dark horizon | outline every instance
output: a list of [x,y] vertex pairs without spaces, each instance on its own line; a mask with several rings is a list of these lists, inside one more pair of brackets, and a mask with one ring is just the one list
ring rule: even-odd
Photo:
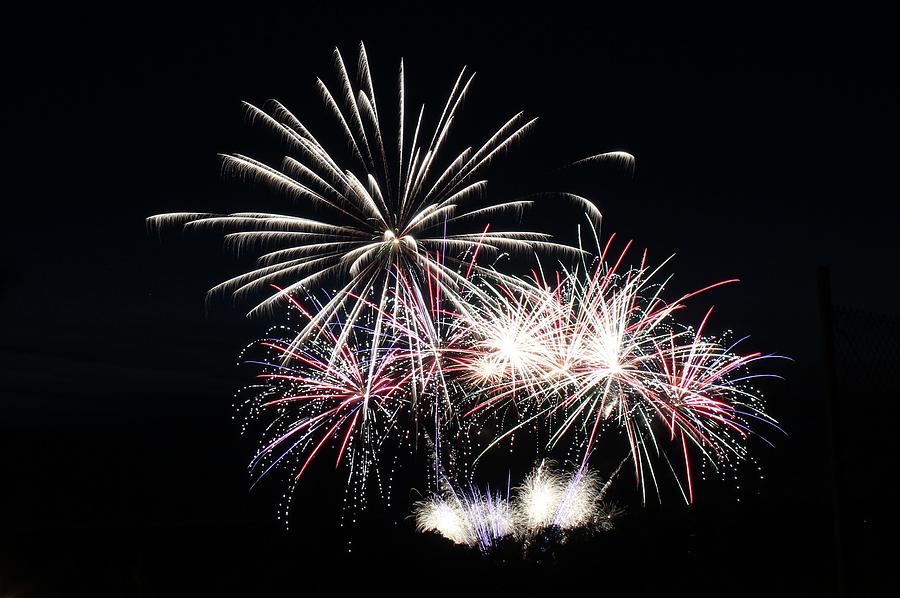
[[[839,561],[847,595],[887,594],[889,440],[900,354],[896,341],[898,281],[891,274],[897,246],[893,232],[900,210],[892,192],[898,95],[896,45],[884,17],[840,14],[648,15],[559,9],[535,14],[491,9],[439,16],[426,9],[348,11],[324,4],[293,15],[171,15],[148,12],[114,25],[89,12],[21,19],[4,43],[8,77],[4,126],[13,157],[0,278],[0,381],[0,596],[260,595],[340,587],[420,593],[435,584],[466,592],[601,589],[681,595],[839,595]],[[327,137],[335,127],[314,90],[315,77],[332,77],[331,52],[336,44],[350,56],[365,41],[379,97],[394,97],[398,61],[404,57],[410,97],[436,110],[463,64],[477,72],[455,139],[479,139],[520,109],[541,118],[534,133],[508,153],[491,173],[491,193],[512,197],[519,190],[563,189],[591,197],[603,214],[602,232],[645,248],[657,263],[672,254],[673,294],[734,277],[742,282],[705,294],[693,307],[700,316],[713,304],[712,329],[750,335],[748,348],[792,358],[769,367],[785,379],[763,381],[768,410],[788,433],[753,447],[765,478],[747,474],[740,492],[713,476],[699,484],[697,504],[686,507],[675,490],[642,507],[627,482],[616,488],[627,509],[617,530],[565,546],[554,563],[484,558],[432,536],[416,534],[406,513],[415,495],[398,484],[391,508],[372,507],[356,526],[341,525],[342,478],[323,466],[296,495],[297,511],[313,513],[288,533],[275,519],[277,482],[250,492],[245,466],[256,444],[239,436],[231,401],[252,374],[236,364],[238,352],[268,328],[267,320],[243,318],[252,304],[205,299],[209,287],[240,272],[246,262],[226,252],[215,235],[149,234],[144,219],[166,211],[237,211],[252,206],[288,210],[277,198],[222,175],[217,153],[280,156],[283,149],[274,137],[249,125],[239,103],[277,98]],[[539,204],[526,222],[572,243],[578,212]],[[633,178],[608,167],[556,171],[579,157],[625,149],[638,159]],[[819,287],[823,270],[830,274],[830,292]]]

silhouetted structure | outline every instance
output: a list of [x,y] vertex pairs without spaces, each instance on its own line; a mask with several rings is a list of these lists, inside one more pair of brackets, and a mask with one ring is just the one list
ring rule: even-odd
[[885,450],[900,410],[897,400],[900,395],[900,319],[860,309],[832,304],[828,269],[819,271],[820,306],[822,315],[824,360],[831,408],[835,485],[835,531],[838,553],[838,574],[841,593],[850,596],[869,596],[877,594],[887,576],[884,543],[889,510],[889,486],[893,485],[892,453]]

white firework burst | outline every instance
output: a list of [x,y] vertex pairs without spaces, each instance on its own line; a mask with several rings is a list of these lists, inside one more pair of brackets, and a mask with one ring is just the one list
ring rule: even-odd
[[[181,224],[190,229],[224,230],[226,243],[240,251],[259,251],[258,267],[214,286],[211,292],[230,292],[238,299],[279,284],[277,292],[255,306],[250,314],[271,309],[280,297],[332,280],[339,280],[341,288],[298,336],[298,343],[349,304],[347,325],[352,325],[366,307],[358,298],[375,294],[378,307],[384,307],[391,292],[411,294],[402,301],[423,313],[427,310],[421,291],[429,282],[450,302],[461,303],[458,288],[464,281],[459,268],[464,254],[471,256],[470,272],[478,253],[487,257],[505,252],[547,252],[570,255],[578,250],[552,242],[547,234],[522,230],[492,231],[484,219],[500,215],[516,215],[532,204],[536,196],[497,202],[487,201],[484,171],[492,161],[532,129],[537,119],[516,113],[483,142],[444,159],[448,137],[475,76],[462,69],[432,131],[426,127],[424,104],[418,111],[409,134],[404,63],[400,63],[396,108],[398,132],[389,136],[376,95],[365,47],[359,44],[356,85],[338,48],[333,54],[339,81],[334,89],[317,79],[318,90],[342,133],[352,156],[350,167],[341,167],[305,124],[274,99],[261,108],[245,102],[250,118],[283,138],[290,150],[277,168],[241,154],[221,155],[225,172],[272,187],[288,198],[315,207],[318,217],[252,212],[227,214],[171,213],[150,217],[150,226]],[[560,193],[555,196],[573,203],[597,222],[601,215],[591,202],[574,194]],[[373,333],[377,348],[382,322],[377,320]]]

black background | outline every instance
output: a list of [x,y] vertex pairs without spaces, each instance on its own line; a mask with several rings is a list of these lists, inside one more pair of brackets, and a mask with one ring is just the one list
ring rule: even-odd
[[[376,593],[627,592],[632,595],[833,595],[839,592],[834,506],[835,484],[816,286],[817,266],[830,267],[835,303],[896,315],[896,156],[897,56],[891,28],[884,16],[827,12],[787,14],[747,9],[695,14],[517,7],[354,7],[336,3],[267,11],[255,8],[194,14],[137,9],[120,15],[79,11],[11,17],[4,26],[3,144],[6,148],[0,301],[0,596],[242,596],[301,595],[315,591]],[[235,364],[237,352],[267,326],[224,299],[204,308],[204,291],[243,267],[213,238],[171,236],[161,243],[145,230],[144,217],[164,211],[284,208],[277,200],[220,176],[217,151],[278,157],[278,141],[247,126],[238,102],[278,98],[318,132],[334,129],[314,90],[315,75],[332,81],[331,48],[339,44],[350,59],[359,40],[365,41],[382,103],[393,97],[397,63],[405,57],[409,96],[436,111],[463,63],[479,72],[455,134],[460,143],[482,137],[518,109],[541,117],[537,130],[492,174],[492,192],[562,187],[592,197],[604,214],[603,231],[633,240],[659,261],[675,252],[673,293],[735,276],[743,282],[703,297],[696,309],[716,304],[712,327],[752,334],[747,348],[791,356],[795,361],[771,366],[786,379],[761,385],[788,436],[770,435],[777,447],[755,446],[765,479],[750,471],[739,490],[714,478],[700,484],[696,505],[685,507],[674,488],[665,489],[662,504],[640,505],[627,481],[615,489],[628,509],[615,532],[565,546],[555,562],[489,559],[415,532],[406,514],[415,495],[398,486],[392,507],[370,509],[355,526],[340,526],[341,478],[321,468],[296,495],[294,529],[285,533],[274,519],[277,483],[250,493],[244,466],[254,444],[241,439],[232,418],[232,394],[250,375]],[[845,585],[852,595],[886,593],[888,482],[862,477],[847,487],[874,498],[846,516],[864,534],[846,539]],[[873,476],[891,477],[889,427],[895,396],[846,395],[835,414],[854,442],[867,438]],[[551,170],[581,156],[622,148],[638,157],[634,179],[602,167],[555,175]],[[545,204],[528,223],[571,239],[577,215]]]

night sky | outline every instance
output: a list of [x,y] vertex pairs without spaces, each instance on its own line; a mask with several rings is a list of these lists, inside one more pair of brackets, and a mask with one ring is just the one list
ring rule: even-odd
[[[885,16],[835,13],[630,13],[561,7],[356,9],[331,3],[295,9],[224,11],[188,15],[144,9],[118,15],[83,12],[33,14],[5,23],[3,139],[6,165],[0,274],[0,596],[280,596],[322,591],[485,593],[584,590],[649,595],[837,595],[841,582],[850,595],[877,595],[886,590],[888,486],[894,464],[887,423],[897,416],[896,385],[876,394],[843,386],[830,408],[816,272],[829,268],[835,305],[878,317],[880,374],[900,372],[900,344],[884,332],[897,329],[897,83],[896,37]],[[399,59],[405,57],[410,100],[438,110],[462,64],[478,72],[455,134],[457,145],[484,137],[517,110],[541,117],[536,130],[491,171],[491,194],[556,188],[591,197],[604,215],[602,232],[632,240],[658,261],[672,255],[673,295],[736,276],[742,282],[702,296],[692,316],[715,304],[711,328],[751,335],[746,348],[792,357],[770,367],[786,379],[762,382],[769,408],[788,434],[770,436],[777,448],[754,445],[765,479],[750,471],[740,490],[713,477],[699,486],[697,504],[686,508],[675,489],[642,507],[626,475],[615,489],[627,510],[615,532],[570,543],[552,563],[482,558],[435,537],[415,534],[406,513],[416,495],[398,486],[391,508],[373,507],[353,526],[339,526],[343,478],[322,467],[297,494],[295,512],[306,513],[289,533],[274,520],[277,482],[249,492],[245,465],[256,444],[238,434],[231,397],[253,374],[237,364],[237,353],[268,327],[268,321],[243,317],[252,304],[205,300],[206,290],[245,267],[212,235],[148,235],[144,218],[165,211],[286,211],[279,198],[222,176],[216,153],[235,152],[277,160],[284,149],[274,137],[248,125],[239,102],[278,98],[325,138],[336,128],[316,95],[315,76],[334,81],[330,53],[336,44],[350,57],[364,40],[382,103],[393,97]],[[633,179],[607,167],[555,171],[575,159],[610,150],[627,150],[638,158]],[[554,205],[541,205],[525,222],[572,242],[578,214]],[[836,541],[835,500],[844,497],[843,541]],[[836,458],[867,463],[867,470],[835,471]]]

